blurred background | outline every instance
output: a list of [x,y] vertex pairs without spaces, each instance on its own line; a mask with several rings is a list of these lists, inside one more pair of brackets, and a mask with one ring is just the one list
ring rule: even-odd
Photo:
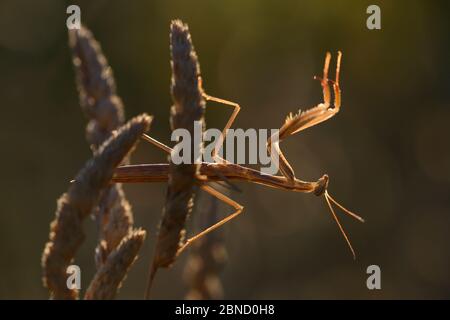
[[[244,214],[221,229],[229,257],[221,276],[226,299],[357,299],[450,298],[450,150],[448,141],[450,134],[450,40],[449,3],[444,1],[262,1],[258,0],[200,1],[122,1],[0,0],[0,135],[2,154],[0,234],[0,299],[48,299],[48,292],[42,285],[40,260],[58,198],[91,154],[84,137],[86,120],[79,106],[70,52],[67,44],[66,7],[70,4],[80,5],[82,23],[92,30],[112,68],[128,118],[146,112],[155,116],[150,135],[170,144],[169,113],[170,104],[169,24],[172,19],[179,18],[188,23],[200,62],[206,93],[241,103],[242,108],[234,128],[278,128],[289,112],[308,108],[322,101],[320,84],[311,77],[321,74],[325,52],[343,50],[342,78],[343,110],[333,119],[286,140],[282,146],[299,179],[314,180],[326,172],[330,177],[330,193],[339,201],[366,219],[365,225],[340,215],[357,253],[357,261],[353,259],[322,198],[239,183],[242,193],[232,193],[231,197],[246,207]],[[166,183],[127,185],[125,190],[134,210],[135,224],[149,231],[146,243],[118,296],[123,299],[142,299],[166,191]],[[155,298],[183,298],[188,290],[182,276],[187,253],[172,268],[158,272],[153,291]],[[97,237],[93,220],[84,222],[87,238],[75,260],[82,270],[82,287],[86,288],[95,271],[94,253]],[[166,162],[164,153],[142,142],[132,157],[133,164]],[[223,127],[231,110],[210,103],[206,115],[207,127]],[[368,30],[366,8],[372,4],[380,5],[382,30]],[[381,290],[368,290],[366,268],[373,263],[381,267]],[[232,209],[220,203],[220,214],[225,215]]]

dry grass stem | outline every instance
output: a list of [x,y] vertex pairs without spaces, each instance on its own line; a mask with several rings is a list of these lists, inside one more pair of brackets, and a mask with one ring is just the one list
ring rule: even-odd
[[[171,92],[174,104],[171,108],[170,121],[172,130],[183,128],[188,130],[194,137],[194,121],[203,121],[205,102],[202,95],[203,91],[199,82],[200,68],[187,25],[176,19],[171,24],[170,42],[171,46],[171,63],[172,69]],[[195,189],[195,179],[198,173],[198,165],[192,164],[184,164],[176,165],[170,162],[168,190],[163,216],[160,226],[154,257],[150,273],[149,286],[146,293],[147,298],[151,282],[157,269],[161,267],[168,267],[174,262],[177,252],[184,242],[185,232],[185,222],[192,209]],[[197,150],[202,149],[201,145],[192,144],[192,155]]]
[[44,285],[49,289],[51,297],[55,299],[75,299],[79,296],[76,290],[67,288],[66,281],[67,277],[66,270],[73,260],[76,252],[84,240],[84,234],[82,228],[82,222],[92,211],[98,203],[101,192],[110,182],[115,169],[135,146],[142,134],[148,130],[152,119],[144,114],[133,119],[113,133],[111,137],[96,151],[94,156],[77,175],[69,187],[68,191],[59,198],[55,215],[55,219],[51,224],[50,229],[49,242],[46,244],[42,258],[42,264],[44,273],[43,277]]
[[[69,30],[69,44],[71,48],[79,93],[80,103],[89,121],[86,130],[86,137],[93,151],[110,136],[112,131],[124,123],[124,106],[116,91],[116,86],[112,70],[103,54],[100,46],[91,33],[85,26],[78,30]],[[131,206],[127,200],[121,184],[115,184],[106,188],[102,193],[95,214],[99,235],[99,241],[96,251],[96,263],[99,270],[111,252],[132,229],[133,223],[133,217]]]

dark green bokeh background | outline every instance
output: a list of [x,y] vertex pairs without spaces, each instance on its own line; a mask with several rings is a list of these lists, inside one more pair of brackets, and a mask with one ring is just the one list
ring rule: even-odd
[[[289,112],[311,107],[322,100],[319,83],[311,79],[313,75],[320,74],[325,52],[343,50],[342,82],[343,92],[343,111],[331,120],[288,140],[282,145],[298,176],[313,181],[324,173],[330,174],[330,192],[340,201],[366,218],[365,224],[342,218],[359,257],[354,262],[330,215],[323,200],[316,197],[241,184],[243,192],[232,197],[245,206],[245,213],[223,228],[229,257],[222,276],[226,298],[334,298],[450,298],[450,149],[449,10],[448,2],[428,1],[182,1],[127,1],[73,1],[81,6],[83,23],[93,31],[112,67],[128,118],[145,111],[156,116],[150,134],[169,144],[170,71],[168,31],[171,18],[180,18],[189,24],[199,58],[206,91],[210,94],[239,102],[242,110],[234,126],[244,128],[278,128]],[[91,154],[84,137],[85,119],[79,107],[67,37],[65,8],[71,3],[59,0],[0,0],[0,143],[1,147],[0,222],[0,298],[47,298],[47,291],[42,287],[40,259],[58,198],[67,188],[69,182]],[[166,190],[166,184],[126,186],[127,195],[134,208],[136,224],[150,232],[138,261],[131,271],[120,293],[119,298],[142,298],[147,266],[151,257]],[[187,290],[182,279],[185,256],[170,270],[164,270],[158,274],[153,292],[156,298],[182,298]],[[82,284],[85,289],[94,272],[93,253],[96,239],[94,223],[85,221],[88,237],[76,259],[82,270]],[[141,144],[133,156],[133,163],[165,162],[165,155],[150,145]],[[371,31],[366,28],[366,7],[371,4],[381,5],[383,30]],[[382,291],[369,291],[366,287],[366,267],[372,264],[380,265],[382,272]],[[207,113],[207,126],[223,126],[231,110],[210,104]],[[231,208],[221,206],[224,215]]]

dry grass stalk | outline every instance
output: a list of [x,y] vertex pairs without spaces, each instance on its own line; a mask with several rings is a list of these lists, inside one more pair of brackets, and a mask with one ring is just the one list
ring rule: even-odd
[[[116,86],[112,70],[103,54],[100,46],[91,33],[85,26],[78,30],[69,30],[69,43],[72,53],[80,99],[80,103],[89,121],[86,130],[86,137],[93,151],[97,150],[100,144],[111,135],[111,132],[124,123],[124,106],[116,91]],[[114,184],[105,189],[102,193],[95,215],[99,232],[99,243],[96,249],[96,260],[97,268],[100,269],[110,253],[132,229],[133,217],[131,206],[126,198],[121,184]]]
[[137,230],[131,231],[108,256],[105,262],[97,272],[87,290],[84,298],[88,300],[110,299],[114,299],[130,267],[137,258],[137,255],[145,239],[146,233],[144,230],[138,229]]
[[[186,298],[192,300],[198,300],[223,299],[223,289],[219,274],[223,268],[227,257],[227,255],[223,239],[223,232],[217,230],[216,232],[208,234],[193,244],[184,272],[185,280],[189,288]],[[203,230],[219,220],[217,212],[218,206],[218,199],[210,196],[204,197],[202,193],[201,205],[196,208],[204,208],[198,215],[198,229]]]
[[[194,121],[203,121],[205,106],[205,102],[202,95],[203,91],[199,82],[200,70],[197,56],[192,43],[188,27],[179,20],[174,20],[171,24],[170,40],[171,44],[171,63],[172,69],[171,92],[174,104],[171,108],[170,122],[172,131],[178,128],[187,129],[194,137]],[[176,165],[171,162],[169,172],[169,180],[166,201],[162,220],[160,226],[154,257],[150,272],[149,284],[147,288],[146,297],[148,297],[151,283],[157,269],[161,267],[169,267],[175,260],[177,252],[184,242],[186,220],[192,210],[194,193],[196,188],[195,179],[198,173],[198,164],[184,164]],[[193,153],[203,146],[194,144],[190,147]]]
[[75,299],[79,296],[77,290],[67,288],[66,282],[67,276],[66,272],[67,268],[73,260],[76,252],[84,240],[84,234],[82,228],[82,222],[92,211],[98,203],[101,192],[110,182],[115,169],[135,146],[142,134],[149,129],[152,118],[144,114],[133,119],[113,133],[111,137],[96,151],[94,157],[86,163],[84,167],[78,174],[66,193],[58,199],[55,221],[51,222],[49,240],[45,247],[42,258],[42,263],[44,274],[43,280],[45,286],[49,289],[51,297],[55,299]]

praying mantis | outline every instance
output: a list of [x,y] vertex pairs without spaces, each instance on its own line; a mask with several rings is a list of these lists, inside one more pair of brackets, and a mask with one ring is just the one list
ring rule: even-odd
[[[207,183],[221,181],[244,181],[258,184],[273,188],[296,192],[309,193],[324,197],[331,214],[344,238],[355,260],[356,255],[349,239],[336,214],[332,204],[338,207],[346,214],[361,222],[365,222],[361,217],[347,209],[335,200],[328,192],[329,176],[325,174],[315,182],[302,181],[296,177],[293,169],[280,149],[279,143],[286,138],[334,117],[340,111],[341,103],[341,91],[339,83],[339,77],[342,54],[339,50],[337,57],[335,76],[335,80],[329,80],[328,74],[331,58],[331,54],[327,51],[325,59],[322,77],[313,77],[320,81],[323,93],[323,102],[304,112],[300,111],[295,115],[289,114],[279,131],[279,140],[272,143],[270,138],[267,142],[268,153],[275,151],[279,159],[279,170],[282,175],[272,175],[247,167],[229,162],[217,155],[224,142],[228,130],[232,125],[241,108],[237,103],[214,97],[204,93],[203,98],[207,101],[212,101],[233,107],[233,111],[224,128],[214,148],[212,156],[215,162],[201,162],[199,173],[196,179],[201,189],[234,208],[235,211],[223,219],[188,239],[180,247],[176,254],[178,256],[197,240],[235,218],[243,212],[244,207]],[[163,182],[168,180],[169,164],[151,164],[129,165],[122,166],[116,169],[112,182]],[[170,154],[173,149],[144,133],[143,139]],[[334,100],[332,105],[332,91]]]

